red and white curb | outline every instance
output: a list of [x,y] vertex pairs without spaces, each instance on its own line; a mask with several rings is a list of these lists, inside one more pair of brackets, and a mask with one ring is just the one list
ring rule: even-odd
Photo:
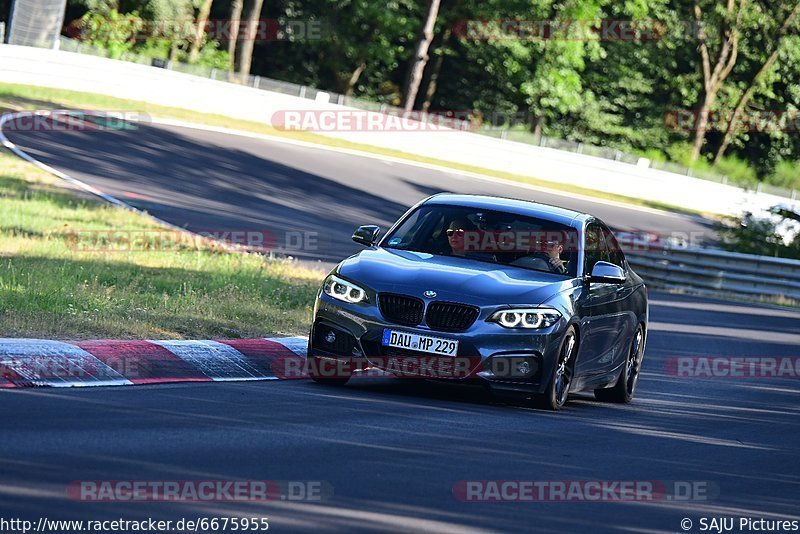
[[307,339],[302,337],[229,340],[170,340],[162,341],[140,340],[106,340],[67,342],[37,339],[0,338],[0,388],[35,386],[69,387],[78,386],[106,386],[195,381],[229,381],[268,380],[306,377],[303,373],[286,373],[287,369],[302,370],[306,357]]

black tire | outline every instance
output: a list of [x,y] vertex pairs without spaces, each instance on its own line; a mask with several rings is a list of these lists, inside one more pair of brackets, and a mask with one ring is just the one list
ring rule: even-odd
[[567,402],[574,367],[575,357],[577,353],[579,340],[574,326],[570,326],[565,333],[560,344],[557,357],[554,362],[553,375],[544,393],[535,397],[534,402],[535,406],[541,409],[556,411],[560,410]]
[[346,385],[350,378],[328,378],[313,376],[311,376],[312,380],[318,384],[329,386],[342,386]]
[[308,373],[311,379],[316,383],[328,386],[344,386],[350,379],[351,375],[345,376],[328,376],[319,372],[323,367],[323,359],[314,356],[310,356],[309,359]]
[[627,404],[632,402],[638,381],[644,350],[644,331],[643,326],[639,324],[633,336],[626,361],[614,386],[603,389],[598,389],[594,391],[595,398],[600,401]]

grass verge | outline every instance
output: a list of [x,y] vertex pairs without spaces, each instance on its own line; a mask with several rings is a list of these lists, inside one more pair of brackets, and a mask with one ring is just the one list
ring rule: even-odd
[[[307,333],[314,296],[324,273],[288,261],[268,259],[264,256],[224,251],[206,243],[181,240],[168,247],[159,247],[161,234],[147,232],[164,230],[149,218],[64,189],[54,177],[6,152],[0,152],[0,327],[1,337],[39,337],[61,339],[109,338],[230,338]],[[138,251],[94,251],[80,245],[75,235],[103,236],[112,231],[130,232],[153,237],[136,247]]]
[[707,216],[700,212],[660,202],[640,199],[578,187],[568,184],[543,180],[521,175],[415,155],[404,152],[336,139],[308,132],[278,130],[262,123],[230,118],[222,115],[201,113],[184,109],[154,105],[145,102],[123,99],[97,94],[32,86],[0,83],[0,108],[16,110],[49,109],[69,109],[135,111],[160,117],[187,121],[304,141],[327,146],[356,150],[368,153],[390,156],[416,162],[437,165],[453,169],[506,179],[549,189],[583,195],[599,199],[610,200],[626,204],[694,215]]

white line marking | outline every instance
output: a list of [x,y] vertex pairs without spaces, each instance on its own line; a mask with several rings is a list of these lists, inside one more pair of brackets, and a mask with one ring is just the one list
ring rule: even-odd
[[114,369],[83,349],[71,344],[57,341],[32,339],[0,338],[0,366],[10,369],[35,385],[59,387],[86,386],[130,385],[133,384]]
[[307,354],[308,339],[304,337],[287,337],[283,338],[265,338],[266,340],[279,343],[287,348],[302,358],[306,358]]
[[261,380],[277,378],[272,376],[266,375],[254,367],[244,355],[229,345],[209,340],[178,340],[156,341],[151,342],[162,346],[194,367],[199,371],[215,381]]

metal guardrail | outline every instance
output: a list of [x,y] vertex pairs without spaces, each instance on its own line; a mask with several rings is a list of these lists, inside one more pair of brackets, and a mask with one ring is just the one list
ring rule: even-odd
[[728,252],[713,249],[693,248],[657,248],[646,250],[627,250],[626,255],[631,265],[646,282],[655,286],[672,287],[753,297],[769,297],[773,300],[780,300],[800,302],[800,261]]

